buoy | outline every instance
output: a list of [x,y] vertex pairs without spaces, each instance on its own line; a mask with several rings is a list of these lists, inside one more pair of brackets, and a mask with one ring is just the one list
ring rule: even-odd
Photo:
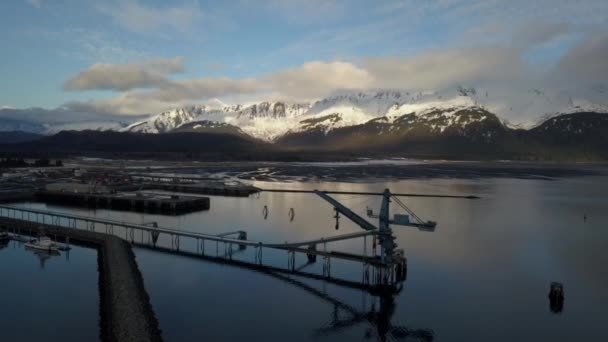
[[290,222],[294,220],[295,216],[295,213],[293,208],[290,208],[288,215],[290,219]]
[[334,217],[336,221],[335,230],[338,230],[339,228],[339,218],[340,220],[339,212],[337,208],[334,208],[335,212],[335,213]]
[[266,219],[268,215],[268,208],[266,204],[263,209],[263,213],[264,219]]
[[550,286],[550,291],[548,296],[550,300],[550,310],[554,313],[561,313],[563,310],[564,297],[565,297],[564,291],[563,284],[556,282],[552,282]]

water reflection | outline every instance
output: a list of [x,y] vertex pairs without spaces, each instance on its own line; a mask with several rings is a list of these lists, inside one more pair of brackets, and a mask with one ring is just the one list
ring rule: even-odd
[[[432,235],[405,228],[396,228],[397,242],[405,251],[409,266],[408,279],[402,292],[392,298],[375,297],[373,305],[358,306],[354,312],[297,288],[247,270],[169,256],[137,251],[137,260],[167,341],[178,340],[356,341],[367,337],[375,339],[424,339],[431,327],[434,339],[443,341],[482,340],[607,340],[604,308],[608,306],[608,273],[604,270],[608,260],[606,223],[608,219],[608,177],[566,178],[552,181],[500,179],[387,181],[367,184],[319,183],[291,183],[289,188],[358,191],[380,191],[387,187],[396,192],[445,193],[462,193],[479,195],[483,199],[475,201],[441,199],[407,198],[407,205],[422,217],[438,221],[438,230]],[[95,212],[50,206],[46,209],[137,223],[157,221],[159,226],[216,234],[246,229],[249,239],[273,242],[299,241],[333,235],[334,231],[333,207],[319,200],[313,195],[292,195],[263,193],[257,198],[232,198],[212,197],[211,211],[169,218],[153,215],[99,210]],[[551,314],[551,303],[547,297],[550,281],[558,281],[568,285],[568,307],[558,315]],[[336,197],[364,217],[366,207],[379,208],[378,198]],[[343,304],[353,305],[361,299],[358,292],[328,284],[333,296]],[[346,242],[337,248],[351,252],[361,252],[361,244]],[[361,231],[347,220],[341,220],[340,229],[343,233]],[[359,277],[361,269],[335,267],[335,271]],[[284,183],[257,184],[264,188],[285,187]],[[290,207],[297,211],[296,219],[291,222],[288,214]],[[277,265],[286,265],[285,254],[276,257]],[[248,250],[239,255],[255,260]],[[270,213],[265,220],[262,214],[265,205]],[[525,335],[513,326],[526,327]],[[43,204],[22,204],[43,208]],[[234,330],[235,320],[240,328]]]
[[[95,341],[99,340],[99,305],[97,261],[97,250],[77,247],[70,251],[71,260],[67,260],[68,252],[65,259],[56,253],[47,253],[41,250],[27,250],[19,239],[0,243],[0,291],[3,295],[0,307],[0,326],[2,333],[1,341],[61,341],[66,342]],[[30,240],[24,236],[22,240]]]
[[[430,329],[412,329],[400,324],[393,324],[392,321],[396,305],[395,300],[403,290],[402,286],[395,287],[391,286],[383,287],[372,296],[371,309],[367,312],[360,311],[324,291],[319,289],[295,278],[274,272],[260,272],[303,290],[329,304],[334,308],[330,322],[314,331],[313,337],[330,336],[361,324],[368,324],[364,337],[367,341],[373,338],[378,341],[413,339],[426,342],[434,340],[434,332]],[[342,313],[346,314],[346,318],[342,317]]]
[[40,266],[41,269],[44,269],[47,261],[52,257],[54,256],[58,256],[61,254],[57,251],[53,251],[49,250],[50,251],[42,250],[38,250],[28,249],[26,246],[26,249],[30,251],[36,256],[39,258]]
[[[334,310],[331,322],[324,327],[317,330],[314,335],[322,335],[329,336],[342,330],[347,329],[362,324],[369,324],[370,326],[365,332],[364,338],[369,340],[376,336],[376,340],[380,341],[408,339],[410,338],[421,341],[434,341],[434,332],[429,329],[411,329],[406,326],[392,323],[392,318],[395,312],[395,303],[396,293],[386,292],[376,298],[369,312],[360,312],[345,304],[337,301],[333,301]],[[339,310],[341,309],[346,312],[348,318],[341,318]],[[327,294],[322,297],[328,299]],[[376,308],[376,301],[378,304],[378,311]]]

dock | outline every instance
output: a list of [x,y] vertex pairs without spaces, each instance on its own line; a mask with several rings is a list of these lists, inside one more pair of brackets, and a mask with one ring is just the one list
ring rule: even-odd
[[62,191],[56,191],[43,190],[36,192],[35,196],[38,200],[49,203],[53,203],[87,207],[92,208],[105,208],[109,209],[133,211],[162,213],[163,214],[176,215],[205,210],[209,210],[210,206],[210,199],[207,197],[201,197],[170,195],[131,193],[86,193]]
[[[0,218],[11,219],[18,229],[20,221],[28,226],[49,225],[66,228],[74,232],[82,231],[103,233],[107,235],[124,237],[124,241],[138,247],[152,249],[156,251],[200,258],[206,260],[248,268],[254,270],[261,270],[291,274],[367,291],[371,293],[377,292],[381,288],[397,288],[405,279],[406,260],[400,257],[386,262],[377,255],[374,240],[383,236],[377,231],[362,231],[303,241],[291,242],[269,243],[247,239],[246,231],[239,231],[215,235],[161,227],[155,224],[138,224],[99,218],[42,210],[0,205]],[[333,276],[331,271],[332,259],[355,263],[362,265],[361,276],[349,279],[343,279]],[[363,251],[367,250],[368,242],[372,248],[372,254],[350,254],[327,249],[329,244],[352,239],[363,240]],[[287,267],[264,263],[264,251],[285,252]],[[244,260],[238,260],[232,256],[247,248],[253,248],[254,253]],[[322,272],[302,270],[317,262],[322,263]],[[14,233],[21,234],[13,229],[8,230]]]
[[212,195],[239,197],[246,197],[259,192],[259,189],[255,187],[247,185],[243,185],[233,186],[220,183],[196,183],[192,184],[170,183],[145,183],[144,188],[151,190],[158,190],[178,192],[195,194]]
[[133,174],[128,173],[124,175],[132,178],[135,182],[112,187],[118,191],[156,190],[170,191],[195,194],[225,196],[236,197],[247,197],[253,194],[260,192],[260,189],[254,186],[237,182],[232,184],[220,181],[197,177],[174,176],[170,175],[163,176],[159,175]]
[[133,252],[128,242],[113,235],[62,227],[48,224],[43,224],[7,217],[0,217],[0,227],[6,230],[13,231],[18,230],[19,234],[35,236],[42,232],[54,238],[60,242],[69,242],[73,244],[97,249],[98,253],[99,284],[100,300],[100,328],[102,341],[124,342],[131,341],[162,341],[161,333],[158,322],[145,289],[142,276],[137,266]]

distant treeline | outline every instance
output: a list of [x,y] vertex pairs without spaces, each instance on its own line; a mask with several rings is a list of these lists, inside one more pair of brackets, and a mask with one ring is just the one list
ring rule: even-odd
[[27,161],[22,158],[12,157],[8,157],[4,158],[0,158],[0,167],[56,167],[63,166],[63,162],[60,160],[56,160],[52,162],[51,160],[46,158],[36,159],[32,162]]

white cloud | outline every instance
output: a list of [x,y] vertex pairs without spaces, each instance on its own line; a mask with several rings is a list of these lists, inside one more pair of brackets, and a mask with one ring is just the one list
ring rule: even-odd
[[73,112],[80,113],[95,113],[99,115],[113,115],[132,116],[142,114],[152,114],[181,105],[180,102],[169,102],[157,100],[150,98],[144,101],[140,93],[126,93],[110,99],[82,101],[72,101],[63,106]]
[[399,58],[377,58],[368,60],[364,64],[366,69],[374,78],[374,86],[378,88],[386,87],[404,89],[438,89],[450,87],[460,84],[476,84],[495,81],[506,82],[524,77],[528,74],[527,65],[522,61],[520,51],[516,49],[495,47],[496,48],[474,48],[439,50],[428,52],[411,57]]
[[193,28],[195,24],[203,19],[204,15],[197,2],[186,3],[172,7],[158,8],[151,7],[140,4],[138,0],[125,0],[98,6],[100,12],[110,16],[117,24],[130,31],[141,33],[153,33],[166,30],[181,32],[185,32]]
[[562,35],[569,33],[571,29],[571,25],[565,22],[544,22],[540,20],[535,20],[521,25],[517,28],[513,36],[513,45],[515,46],[527,48],[548,42]]
[[235,80],[227,78],[219,78],[215,79],[200,79],[176,81],[170,82],[163,85],[158,90],[145,92],[134,93],[130,95],[136,96],[142,100],[153,100],[169,102],[175,102],[185,100],[203,100],[215,97],[237,94],[251,94],[263,92],[266,86],[263,82],[253,79],[245,79]]
[[[444,91],[460,85],[476,87],[489,91],[492,108],[519,122],[525,121],[532,114],[542,114],[542,103],[532,97],[533,89],[540,89],[548,94],[567,100],[567,94],[578,94],[592,86],[598,89],[606,89],[608,50],[608,39],[604,35],[587,40],[563,57],[556,67],[538,71],[522,57],[527,50],[516,47],[495,47],[434,50],[408,57],[367,59],[358,64],[344,61],[325,62],[319,61],[305,63],[299,67],[286,69],[253,78],[240,79],[218,78],[208,78],[185,80],[172,80],[165,78],[160,81],[147,79],[132,81],[132,77],[110,77],[124,80],[128,84],[120,86],[127,89],[146,84],[155,89],[130,91],[112,99],[70,104],[71,108],[77,108],[83,112],[85,107],[95,112],[128,115],[151,113],[182,105],[202,102],[215,97],[226,98],[244,97],[263,99],[285,99],[295,101],[308,101],[318,99],[339,91],[387,89]],[[99,88],[108,87],[107,79],[98,80]],[[124,65],[118,68],[119,73],[130,75],[134,72],[123,70]],[[116,84],[110,83],[113,88],[120,88]],[[130,65],[137,70],[140,65]]]
[[36,8],[41,8],[42,4],[42,0],[26,0],[27,3]]
[[285,95],[291,98],[302,99],[313,99],[325,96],[334,91],[341,90],[365,89],[373,86],[373,78],[368,71],[358,67],[352,63],[336,61],[328,63],[316,61],[307,63],[298,68],[288,69],[268,76],[263,79],[263,82],[270,85],[272,89]]
[[167,76],[171,74],[180,73],[184,71],[183,58],[178,57],[171,59],[158,59],[140,63],[122,64],[96,64],[72,78],[68,80],[64,83],[64,89],[73,91],[88,90],[114,90],[123,91],[138,88],[148,88],[161,86],[169,82]]
[[[292,23],[303,24],[310,24],[317,23],[321,21],[332,20],[345,16],[348,9],[357,5],[352,1],[336,0],[270,0],[266,2],[266,7],[273,17]],[[259,1],[253,1],[252,5],[259,5]]]
[[576,48],[568,52],[560,61],[555,70],[555,75],[563,77],[560,81],[569,82],[577,81],[593,85],[601,83],[608,83],[608,33],[604,33],[588,40]]
[[138,114],[156,111],[183,103],[204,101],[216,97],[236,97],[246,95],[263,97],[272,94],[273,97],[298,101],[308,101],[318,99],[337,91],[362,90],[387,88],[406,89],[442,89],[461,84],[476,84],[481,82],[504,81],[514,80],[526,74],[525,66],[514,49],[487,49],[473,49],[438,51],[409,58],[391,59],[373,59],[365,61],[361,66],[342,61],[326,62],[316,61],[306,63],[299,67],[287,69],[252,79],[209,78],[186,80],[171,80],[164,78],[157,79],[142,71],[139,65],[104,66],[104,68],[91,68],[66,83],[66,87],[78,89],[107,89],[130,89],[144,86],[157,87],[153,90],[128,92],[110,100],[93,101],[86,104],[97,111],[121,114]]
[[[531,2],[522,0],[504,1],[500,0],[378,1],[371,7],[360,8],[353,2],[333,1],[268,1],[262,2],[241,0],[264,11],[270,10],[274,16],[265,20],[281,20],[290,23],[313,15],[324,23],[313,30],[303,30],[299,38],[254,60],[244,51],[250,65],[272,64],[276,61],[308,61],[299,66],[269,72],[255,78],[227,78],[172,79],[171,75],[182,70],[160,70],[154,65],[135,63],[117,65],[105,63],[94,66],[66,82],[65,88],[70,90],[107,89],[123,91],[119,96],[109,99],[69,104],[73,107],[81,105],[99,112],[122,114],[152,113],[177,105],[200,102],[215,97],[281,98],[301,101],[321,98],[337,91],[378,89],[437,90],[452,88],[458,85],[484,87],[500,95],[500,108],[510,108],[522,93],[527,94],[534,88],[552,89],[561,91],[593,86],[605,89],[608,39],[604,36],[596,37],[572,48],[574,43],[589,37],[590,32],[607,32],[599,25],[608,21],[608,2],[591,0],[584,3],[558,0],[542,0]],[[180,5],[154,7],[135,0],[129,0],[98,8],[121,26],[138,33],[190,32],[211,17],[195,2],[185,2]],[[331,18],[346,18],[358,24],[346,23]],[[357,20],[367,10],[369,18]],[[429,29],[438,31],[431,35],[422,33]],[[236,10],[231,2],[224,10]],[[536,18],[537,13],[543,13],[542,21]],[[252,13],[251,20],[261,19]],[[243,13],[234,12],[237,19]]]
[[147,53],[134,47],[118,37],[112,37],[102,32],[81,28],[46,29],[39,27],[34,27],[24,31],[28,39],[42,38],[48,41],[51,46],[50,52],[54,53],[63,57],[67,57],[88,63],[125,63],[130,61],[139,60],[150,58]]

